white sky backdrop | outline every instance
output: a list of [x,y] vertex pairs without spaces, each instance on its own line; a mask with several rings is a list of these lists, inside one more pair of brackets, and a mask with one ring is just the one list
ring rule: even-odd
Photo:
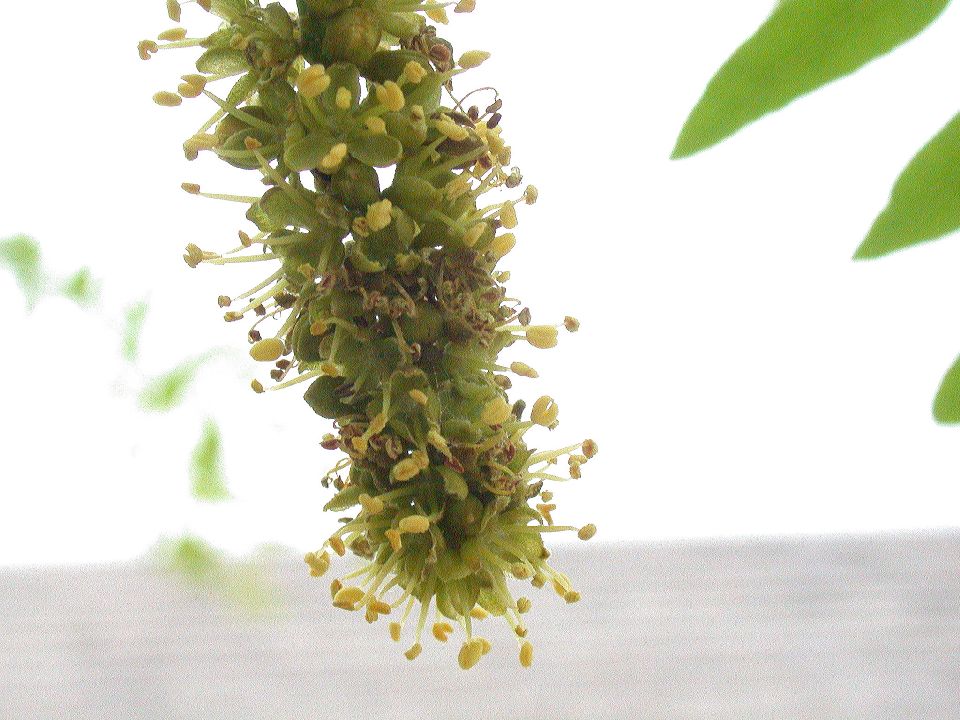
[[[602,449],[581,480],[558,488],[562,521],[598,523],[600,539],[829,532],[955,526],[960,522],[960,430],[936,427],[928,409],[939,379],[960,349],[957,237],[866,265],[849,259],[906,160],[960,108],[956,69],[960,8],[954,7],[920,40],[695,159],[673,164],[667,159],[680,125],[715,69],[766,18],[769,0],[579,4],[482,0],[473,16],[457,16],[448,35],[460,49],[491,48],[495,58],[460,82],[459,89],[495,83],[505,99],[505,134],[526,177],[541,189],[541,203],[522,210],[518,247],[508,259],[512,291],[531,305],[536,322],[576,314],[584,327],[553,351],[522,350],[542,379],[516,386],[525,398],[551,393],[561,405],[561,425],[541,446],[594,437]],[[186,242],[225,249],[242,225],[242,207],[189,198],[177,186],[188,179],[222,191],[243,190],[243,174],[208,159],[189,165],[179,152],[180,143],[210,111],[201,100],[175,110],[156,108],[149,97],[190,69],[191,51],[163,53],[148,64],[137,59],[135,43],[169,26],[161,0],[125,3],[12,3],[4,9],[4,172],[0,173],[0,237],[24,231],[42,242],[50,266],[65,273],[87,263],[101,279],[116,323],[124,305],[148,295],[152,305],[142,348],[146,374],[155,374],[214,345],[234,347],[234,355],[205,369],[191,401],[171,414],[146,416],[136,409],[135,388],[116,351],[116,329],[64,301],[48,300],[28,316],[10,277],[0,273],[0,300],[4,308],[0,563],[85,562],[137,557],[164,535],[190,530],[238,553],[268,540],[310,550],[335,526],[318,482],[333,456],[315,445],[327,426],[304,405],[298,392],[255,397],[246,385],[256,368],[244,353],[244,329],[223,324],[214,298],[246,289],[249,274],[236,268],[188,270],[179,257]],[[190,451],[207,414],[222,424],[233,503],[203,507],[190,499],[186,469]],[[188,6],[184,23],[198,30],[208,18]]]

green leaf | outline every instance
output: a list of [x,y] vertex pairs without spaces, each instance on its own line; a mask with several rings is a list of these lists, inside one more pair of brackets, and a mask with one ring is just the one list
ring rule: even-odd
[[230,498],[230,494],[227,489],[223,471],[222,448],[222,441],[219,429],[215,422],[208,419],[203,428],[201,437],[193,452],[190,469],[191,488],[193,496],[199,500],[207,502],[220,502]]
[[46,284],[46,280],[42,265],[41,251],[38,244],[30,238],[25,236],[16,236],[0,242],[0,266],[5,266],[11,271],[26,300],[28,308],[32,308],[42,295]]
[[227,76],[246,72],[249,68],[249,64],[244,53],[240,51],[227,48],[214,47],[201,54],[196,63],[197,70],[202,73],[220,76]]
[[673,158],[686,157],[718,143],[751,122],[826,84],[851,73],[918,34],[940,15],[950,0],[787,0],[780,4],[752,38],[740,47],[710,81],[703,96],[686,121],[673,152]]
[[140,337],[148,309],[148,304],[144,301],[140,301],[127,309],[126,314],[121,349],[123,358],[130,362],[135,361],[139,353]]
[[219,552],[201,539],[190,535],[165,543],[160,547],[161,565],[165,570],[179,574],[194,582],[202,582],[210,579],[220,572],[222,561]]
[[855,259],[872,259],[914,245],[939,238],[960,228],[960,115],[957,115],[912,159],[894,185],[889,203],[875,221],[868,235],[856,252]]
[[83,268],[63,282],[60,288],[60,294],[76,303],[83,308],[89,308],[96,304],[99,297],[99,285],[94,279],[89,268]]
[[946,374],[941,383],[933,404],[933,415],[938,422],[945,424],[960,424],[960,358],[958,358]]
[[211,356],[208,355],[184,362],[169,372],[153,379],[142,390],[139,397],[139,403],[142,409],[150,411],[163,412],[171,410],[182,402],[199,369]]

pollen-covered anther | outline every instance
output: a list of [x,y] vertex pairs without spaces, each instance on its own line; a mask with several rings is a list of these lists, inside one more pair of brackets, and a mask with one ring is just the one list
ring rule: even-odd
[[550,427],[557,421],[559,410],[558,404],[550,396],[541,396],[534,404],[531,411],[531,419],[536,424],[545,427]]
[[580,328],[580,322],[575,318],[570,316],[566,316],[563,323],[566,330],[572,333],[577,332]]
[[521,377],[533,378],[534,379],[540,377],[537,371],[528,365],[522,362],[517,361],[511,363],[510,368],[512,372]]
[[484,620],[489,617],[489,613],[480,606],[476,606],[470,611],[470,615],[473,619],[480,620]]
[[534,325],[526,327],[524,331],[527,342],[537,349],[549,349],[555,347],[558,343],[558,332],[556,327],[544,325]]
[[540,495],[541,499],[545,502],[549,502],[553,499],[554,495],[553,491],[544,490]]
[[483,234],[487,227],[485,223],[478,223],[469,229],[464,235],[462,241],[468,247],[473,247]]
[[466,69],[470,69],[478,67],[488,60],[492,56],[489,52],[478,50],[471,50],[462,54],[458,62],[460,67]]
[[408,393],[409,397],[416,403],[421,406],[425,406],[428,404],[429,400],[428,396],[422,391],[418,389],[411,389]]
[[421,64],[415,61],[411,60],[404,66],[403,75],[404,79],[412,84],[418,84],[427,76],[428,72]]
[[588,439],[583,442],[581,448],[584,456],[589,459],[594,457],[598,452],[598,446],[596,442],[592,439]]
[[445,8],[442,6],[431,4],[426,7],[425,12],[428,18],[429,18],[435,22],[442,24],[448,24],[449,20]]
[[217,147],[220,143],[219,139],[213,135],[204,133],[195,135],[185,141],[183,146],[185,151],[190,152],[198,152],[206,150],[210,150]]
[[544,504],[537,504],[536,508],[547,521],[549,525],[553,525],[552,512],[557,509],[556,504],[550,503]]
[[513,204],[508,202],[504,204],[501,208],[499,215],[500,220],[503,227],[509,230],[516,228],[518,224],[518,220],[515,208]]
[[408,457],[395,464],[391,470],[392,479],[396,482],[406,482],[417,476],[423,469],[417,461],[412,458]]
[[584,526],[578,531],[578,538],[583,541],[587,541],[594,537],[597,531],[597,526],[591,523]]
[[205,261],[214,259],[220,257],[215,253],[204,251],[195,244],[191,243],[186,246],[183,258],[186,263],[192,268],[196,268],[201,263]]
[[192,99],[200,96],[204,88],[185,82],[178,85],[178,94],[185,99]]
[[509,403],[499,396],[486,403],[481,414],[481,421],[490,426],[501,425],[510,418],[512,409]]
[[571,604],[575,603],[580,601],[581,597],[580,593],[574,590],[569,590],[562,596],[566,603]]
[[469,670],[477,664],[483,655],[483,644],[479,642],[479,638],[475,638],[465,643],[462,646],[458,656],[458,663],[463,670]]
[[399,112],[405,105],[406,101],[403,91],[397,83],[392,81],[387,81],[382,85],[377,85],[375,91],[375,95],[378,102],[392,112]]
[[273,362],[279,359],[285,353],[285,347],[283,341],[278,338],[268,338],[260,341],[251,346],[250,351],[250,356],[258,362]]
[[195,195],[201,193],[201,185],[194,183],[185,183],[180,184],[182,189],[189,194],[193,194]]
[[385,199],[374,203],[368,206],[366,217],[367,224],[371,232],[377,232],[384,229],[390,225],[392,221],[392,212],[393,206],[390,200]]
[[324,552],[320,553],[308,552],[304,557],[304,561],[310,568],[310,574],[314,577],[320,577],[326,573],[330,566],[330,557],[328,553]]
[[337,108],[341,110],[349,110],[353,101],[353,96],[350,90],[345,87],[340,87],[337,89],[335,101]]
[[331,77],[327,75],[323,65],[314,65],[301,72],[296,82],[297,88],[303,97],[310,99],[315,98],[328,89],[331,83]]
[[526,597],[521,597],[516,600],[517,609],[518,613],[523,614],[527,613],[531,609],[532,603],[530,599]]
[[346,550],[344,542],[337,536],[333,536],[329,538],[328,542],[331,547],[338,556],[343,557],[345,554]]
[[333,603],[335,607],[346,610],[353,611],[357,609],[357,603],[365,596],[365,592],[360,587],[344,587],[337,592],[333,599]]
[[569,474],[572,479],[581,479],[582,475],[581,467],[581,463],[574,460],[569,461]]
[[524,191],[524,200],[527,205],[532,205],[536,203],[539,196],[539,192],[535,185],[528,185]]
[[161,41],[174,42],[182,40],[187,37],[187,32],[185,28],[178,27],[166,30],[160,33],[156,38]]
[[402,630],[402,625],[398,622],[391,622],[389,626],[389,631],[391,639],[395,642],[399,642],[401,638]]
[[448,641],[449,635],[453,633],[453,628],[449,623],[443,622],[433,624],[432,631],[433,636],[439,641],[444,643]]
[[346,156],[348,149],[346,143],[338,143],[332,147],[330,151],[320,160],[319,169],[329,174],[336,172],[339,168]]
[[418,534],[426,533],[430,527],[430,521],[427,517],[420,515],[412,515],[401,519],[398,524],[398,528],[401,533]]
[[533,658],[533,646],[529,641],[525,641],[521,646],[519,654],[519,659],[520,665],[524,668],[528,668],[532,666]]
[[444,118],[436,122],[435,126],[441,133],[454,142],[461,142],[465,140],[469,137],[468,131],[463,127],[455,123],[448,119]]
[[511,565],[511,573],[516,579],[523,580],[530,578],[532,574],[528,565],[518,562]]
[[365,127],[374,135],[382,135],[386,134],[387,130],[385,121],[381,118],[372,116],[365,118],[364,123]]
[[374,600],[370,602],[370,606],[374,611],[380,615],[389,615],[392,609],[389,604],[381,600]]
[[512,233],[505,233],[505,234],[495,237],[492,242],[489,249],[494,258],[498,260],[510,253],[516,245],[516,236]]
[[334,579],[331,583],[330,587],[330,591],[331,599],[335,598],[337,594],[343,587],[342,582],[338,579]]
[[176,107],[182,104],[183,99],[179,94],[166,91],[161,91],[153,95],[153,101],[158,105],[164,107]]
[[368,623],[376,622],[378,618],[378,614],[374,608],[370,605],[367,605],[365,612],[365,618]]
[[158,52],[160,48],[156,42],[152,40],[147,39],[139,42],[138,45],[138,49],[139,57],[144,61],[151,59],[152,55]]
[[384,534],[391,546],[391,549],[395,552],[399,552],[402,548],[402,542],[401,535],[398,530],[392,528],[387,530]]
[[255,379],[251,381],[251,389],[257,394],[262,394],[265,392],[265,388],[259,380]]
[[360,495],[359,502],[368,515],[376,515],[380,513],[384,510],[384,502],[378,498],[370,496],[371,495],[365,493]]
[[408,649],[404,654],[407,659],[411,661],[415,660],[422,652],[422,646],[420,643],[416,643]]
[[476,0],[460,0],[455,7],[454,10],[455,13],[469,13],[476,9]]

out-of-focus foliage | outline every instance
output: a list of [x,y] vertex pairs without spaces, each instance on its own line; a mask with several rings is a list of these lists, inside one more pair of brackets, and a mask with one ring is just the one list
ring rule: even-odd
[[76,303],[83,308],[91,308],[98,302],[100,289],[98,284],[94,279],[89,268],[82,268],[64,281],[60,288],[60,294]]
[[29,237],[21,235],[0,242],[0,264],[11,271],[19,286],[25,298],[28,308],[32,308],[43,294],[45,283],[45,279],[42,267],[42,258],[40,249],[37,243]]
[[[783,0],[756,33],[740,47],[711,80],[703,96],[686,121],[674,150],[674,158],[689,156],[728,137],[747,124],[786,105],[798,97],[850,73],[914,37],[941,15],[950,0]],[[872,259],[947,235],[960,229],[960,115],[956,116],[914,157],[897,180],[887,206],[875,220],[867,236],[854,254],[855,259]],[[960,369],[956,364],[945,376],[933,405],[933,415],[941,423],[960,424]]]
[[212,354],[208,354],[183,362],[168,372],[154,378],[148,382],[139,395],[139,402],[142,409],[157,412],[166,412],[179,405],[184,399],[197,373],[202,366],[211,359]]
[[148,304],[143,300],[127,308],[125,320],[121,348],[122,357],[129,362],[134,362],[138,358],[140,347],[140,338],[148,311]]
[[206,502],[220,502],[230,498],[230,494],[226,486],[223,469],[222,441],[218,425],[212,420],[208,419],[204,425],[201,437],[193,452],[191,461],[190,474],[192,494],[196,499]]

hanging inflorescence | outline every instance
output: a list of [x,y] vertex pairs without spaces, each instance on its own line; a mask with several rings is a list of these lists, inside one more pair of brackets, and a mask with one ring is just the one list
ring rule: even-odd
[[[305,555],[312,576],[323,576],[335,555],[355,554],[363,564],[331,585],[334,607],[363,613],[369,623],[390,614],[390,636],[398,642],[416,609],[410,659],[417,657],[428,620],[435,638],[445,643],[458,625],[465,634],[458,661],[466,670],[490,649],[490,642],[474,634],[474,621],[493,615],[504,619],[519,642],[521,665],[530,666],[533,652],[522,617],[532,604],[509,589],[513,579],[551,588],[568,603],[580,599],[567,576],[549,566],[544,534],[571,530],[587,541],[597,528],[554,525],[552,495],[543,482],[580,478],[581,466],[598,451],[592,440],[553,451],[533,451],[523,438],[532,427],[556,428],[559,408],[551,397],[540,397],[527,412],[523,401],[509,402],[510,376],[538,377],[526,363],[498,364],[499,351],[521,340],[540,350],[557,345],[559,327],[574,333],[579,323],[568,316],[560,326],[531,324],[530,311],[505,294],[506,273],[495,266],[515,246],[516,206],[536,202],[536,188],[525,187],[501,134],[501,99],[483,109],[454,98],[452,78],[486,61],[488,53],[472,50],[455,59],[453,48],[426,22],[447,23],[445,4],[413,0],[298,0],[297,15],[275,2],[263,7],[253,0],[196,0],[196,4],[224,21],[211,36],[192,39],[178,26],[138,45],[142,59],[169,48],[200,48],[196,74],[184,75],[176,92],[158,92],[154,101],[168,107],[204,95],[216,104],[216,112],[183,146],[188,160],[210,151],[233,166],[259,173],[268,189],[259,197],[207,193],[191,182],[182,186],[189,193],[246,204],[255,231],[239,232],[240,246],[222,254],[187,245],[187,265],[267,262],[272,272],[257,286],[236,297],[220,296],[227,322],[256,317],[249,334],[252,358],[271,365],[272,387],[253,381],[257,393],[306,383],[305,400],[318,415],[333,421],[336,433],[323,436],[322,447],[346,453],[322,481],[337,492],[324,509],[350,514],[318,551]],[[233,83],[224,96],[211,88],[228,77]],[[180,3],[167,1],[170,18],[180,21]],[[474,0],[459,0],[453,11],[471,12]],[[492,190],[511,198],[480,202]]]

